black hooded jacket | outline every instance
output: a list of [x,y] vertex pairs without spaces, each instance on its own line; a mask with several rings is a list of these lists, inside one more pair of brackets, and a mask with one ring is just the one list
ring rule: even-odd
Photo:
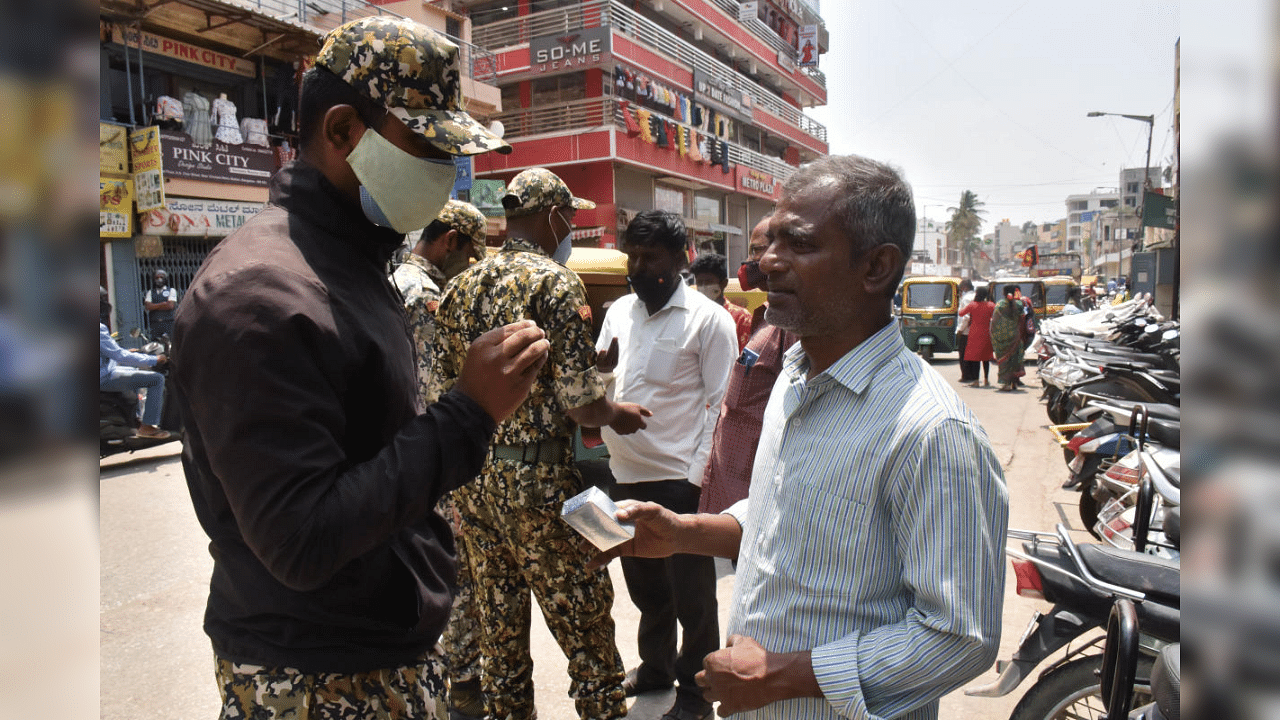
[[177,314],[174,336],[174,377],[187,435],[182,461],[196,513],[209,538],[214,565],[204,626],[219,656],[235,662],[292,667],[307,672],[356,672],[408,664],[434,646],[448,618],[456,572],[454,542],[447,524],[433,509],[442,494],[471,480],[480,470],[495,424],[477,403],[454,390],[423,412],[417,397],[414,353],[399,297],[386,276],[386,261],[403,236],[375,226],[314,167],[294,161],[273,177],[269,206],[215,248],[196,275]]

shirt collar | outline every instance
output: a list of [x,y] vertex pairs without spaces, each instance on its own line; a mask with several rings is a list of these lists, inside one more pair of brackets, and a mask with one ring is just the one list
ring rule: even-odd
[[[860,395],[869,384],[872,376],[878,368],[901,350],[904,346],[898,323],[895,319],[855,347],[812,380],[820,383],[825,378],[830,378]],[[802,382],[810,363],[801,343],[797,343],[784,356],[784,369],[794,382]]]
[[520,238],[509,237],[505,242],[501,248],[501,252],[528,252],[550,257],[549,253],[534,243],[524,239]]
[[434,281],[442,288],[445,283],[445,278],[443,272],[427,259],[411,252],[406,255],[404,261],[421,269]]

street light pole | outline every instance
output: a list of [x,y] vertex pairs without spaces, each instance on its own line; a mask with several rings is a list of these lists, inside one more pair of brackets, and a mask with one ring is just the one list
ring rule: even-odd
[[1154,115],[1139,115],[1092,111],[1087,113],[1087,117],[1117,116],[1143,122],[1148,124],[1148,140],[1146,152],[1146,159],[1143,169],[1144,174],[1143,183],[1143,197],[1138,211],[1139,233],[1139,240],[1145,240],[1145,228],[1142,223],[1145,210],[1145,203],[1147,195],[1151,188],[1149,171],[1154,121]]

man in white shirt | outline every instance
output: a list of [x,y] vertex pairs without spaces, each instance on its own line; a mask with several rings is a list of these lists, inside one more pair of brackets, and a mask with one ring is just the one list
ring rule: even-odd
[[[678,216],[660,211],[641,212],[628,226],[624,246],[633,293],[618,300],[608,310],[597,343],[605,370],[616,361],[612,382],[614,400],[639,403],[652,410],[654,419],[645,430],[624,436],[602,427],[602,434],[610,453],[610,468],[615,479],[614,498],[651,501],[678,513],[695,513],[717,419],[737,347],[733,320],[721,307],[681,282],[680,271],[687,262],[687,235]],[[677,699],[664,720],[700,720],[710,715],[711,707],[694,680],[704,657],[719,647],[714,562],[707,556],[680,554],[667,558],[625,558],[622,565],[630,596],[641,613],[638,640],[641,665],[629,672],[624,687],[628,695],[668,688],[678,679]],[[676,650],[676,621],[684,632],[679,654]]]

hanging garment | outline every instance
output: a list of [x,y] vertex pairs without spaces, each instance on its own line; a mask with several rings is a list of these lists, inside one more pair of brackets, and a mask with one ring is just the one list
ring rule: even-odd
[[638,118],[638,122],[640,129],[640,136],[643,141],[647,143],[652,144],[656,142],[653,130],[651,113],[647,110],[643,109],[637,109],[636,113]]
[[159,121],[174,121],[181,123],[184,119],[184,113],[182,103],[176,98],[166,95],[162,95],[157,98],[156,107],[155,119]]
[[217,140],[230,144],[243,144],[243,139],[236,116],[236,106],[229,99],[219,98],[212,103],[213,118],[216,128],[215,136]]
[[731,172],[731,169],[727,142],[722,140],[720,143],[721,149],[720,153],[722,173],[727,174]]
[[671,121],[667,121],[668,149],[675,151],[678,149],[678,142],[679,138],[678,131],[678,125]]
[[688,159],[693,162],[702,162],[703,158],[699,148],[699,138],[696,130],[689,129],[689,140]]
[[692,124],[695,128],[704,129],[703,123],[704,119],[702,107],[694,103],[692,109]]
[[678,151],[681,157],[685,157],[688,153],[687,140],[688,140],[686,128],[682,125],[677,127],[678,137]]
[[205,146],[211,144],[213,138],[209,100],[195,91],[189,91],[183,95],[183,108],[186,131],[191,138],[193,145],[198,146]]
[[664,149],[669,148],[669,139],[667,133],[666,123],[659,118],[655,117],[654,120],[656,127],[655,134],[657,146]]
[[682,97],[677,92],[676,99],[676,103],[673,112],[673,117],[678,121],[682,122],[686,120],[683,110],[683,104]]
[[246,117],[240,121],[240,130],[244,138],[244,143],[268,147],[270,146],[268,136],[268,129],[266,120],[257,118],[250,118]]
[[635,117],[628,101],[622,100],[620,103],[620,107],[624,120],[627,136],[633,138],[641,134],[640,126]]

